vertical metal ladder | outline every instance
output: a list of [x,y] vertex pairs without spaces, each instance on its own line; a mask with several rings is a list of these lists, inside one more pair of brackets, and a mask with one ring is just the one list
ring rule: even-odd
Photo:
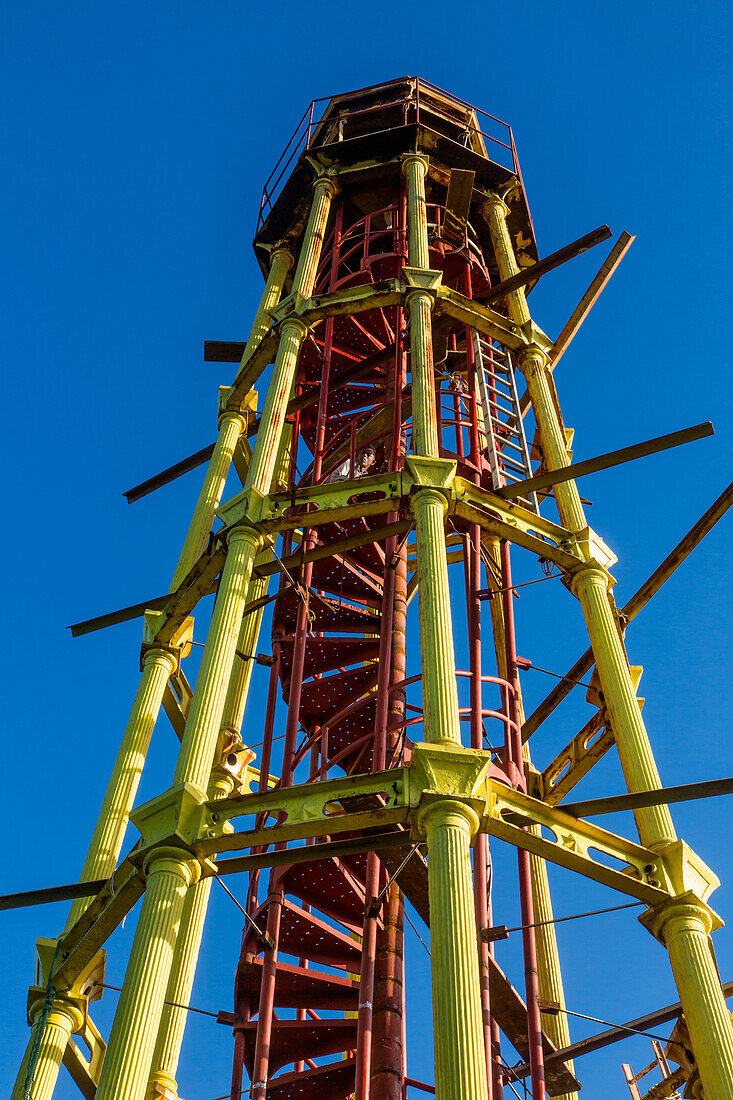
[[[508,350],[473,329],[472,338],[477,387],[483,419],[493,486],[497,488],[530,478],[533,472],[530,463],[529,450],[524,430],[511,357]],[[539,515],[539,505],[535,492],[516,499]]]

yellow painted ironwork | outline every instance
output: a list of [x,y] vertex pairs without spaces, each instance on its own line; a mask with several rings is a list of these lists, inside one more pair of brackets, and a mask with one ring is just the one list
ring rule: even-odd
[[[661,787],[610,591],[615,556],[589,527],[574,480],[554,485],[558,524],[457,475],[457,463],[441,456],[433,351],[434,334],[456,321],[513,350],[526,381],[547,471],[564,469],[572,459],[551,371],[553,345],[532,321],[523,287],[506,294],[507,316],[442,285],[442,272],[430,269],[426,189],[431,163],[425,154],[413,151],[400,158],[407,196],[408,264],[398,279],[313,294],[339,175],[334,167],[317,175],[300,248],[273,246],[269,274],[234,384],[220,393],[219,434],[163,610],[146,614],[141,681],[82,872],[82,880],[110,879],[96,898],[74,901],[61,941],[40,941],[41,975],[29,999],[30,1041],[11,1100],[49,1100],[63,1059],[82,1089],[102,1100],[174,1097],[186,1010],[192,988],[217,854],[262,847],[257,867],[318,858],[383,828],[389,843],[427,842],[437,1099],[487,1100],[487,1080],[470,848],[477,833],[492,835],[529,852],[535,920],[552,921],[546,861],[575,871],[647,904],[642,922],[668,951],[707,1100],[733,1099],[733,1033],[708,943],[720,920],[707,903],[718,879],[676,835],[666,805],[635,809],[638,843],[564,812],[558,802],[590,767],[584,729],[543,773],[534,770],[525,748],[529,794],[491,778],[491,753],[462,747],[447,562],[462,558],[462,549],[447,550],[445,518],[476,524],[492,557],[503,538],[555,563],[582,609],[597,666],[592,690],[603,708],[591,730],[607,729],[594,759],[615,742],[629,791],[650,791]],[[301,531],[305,506],[310,528],[358,517],[402,512],[389,537],[416,527],[413,590],[418,590],[424,741],[414,746],[409,765],[382,772],[253,792],[252,754],[241,742],[241,728],[257,643],[275,535]],[[317,321],[399,306],[409,317],[411,390],[403,396],[402,418],[413,417],[413,450],[403,470],[361,478],[357,493],[352,482],[288,487],[289,431],[285,428],[301,348]],[[99,983],[100,947],[142,894],[144,900],[107,1049],[88,1015],[93,973]],[[131,813],[146,753],[162,700],[182,741],[170,789]],[[483,210],[501,281],[519,272],[504,191],[485,195]],[[190,647],[193,607],[216,587],[217,596],[194,691],[188,688],[179,663]],[[537,931],[540,996],[565,1004],[556,941],[550,925]],[[257,409],[253,383],[270,363],[272,372],[253,451],[243,444]],[[357,443],[392,431],[393,406],[388,405],[360,428]],[[501,605],[491,603],[499,676],[507,676]],[[570,1040],[565,1016],[548,1020],[549,1037],[561,1048]],[[140,830],[140,842],[118,868],[128,819]],[[221,503],[232,461],[245,485],[241,493]],[[70,1038],[76,1033],[91,1046],[88,1062]],[[301,840],[322,842],[286,853],[282,846]],[[553,780],[568,759],[571,769],[556,789]],[[215,516],[225,527],[211,538]],[[309,548],[309,562],[325,548]]]

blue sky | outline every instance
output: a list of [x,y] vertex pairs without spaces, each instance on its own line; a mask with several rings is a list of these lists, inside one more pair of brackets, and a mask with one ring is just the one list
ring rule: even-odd
[[[711,418],[717,437],[585,480],[592,524],[619,555],[617,601],[622,603],[732,478],[733,430],[730,399],[730,14],[724,3],[613,3],[415,4],[252,7],[243,3],[30,3],[6,7],[0,63],[5,171],[0,183],[5,239],[2,292],[6,362],[2,441],[8,523],[2,549],[6,596],[4,720],[5,891],[72,881],[76,877],[137,682],[140,628],[137,622],[73,641],[65,624],[165,592],[198,488],[199,472],[130,507],[120,492],[214,439],[217,386],[231,381],[230,367],[202,362],[203,339],[245,339],[262,282],[250,247],[263,182],[310,99],[409,73],[421,75],[513,124],[541,255],[604,223],[637,234],[637,241],[557,372],[557,388],[578,459]],[[730,519],[722,522],[627,632],[631,661],[644,665],[645,715],[663,780],[671,784],[732,774],[727,715],[731,712]],[[627,912],[559,926],[569,1008],[616,1023],[677,999],[664,953]],[[0,1093],[7,1094],[28,1033],[23,1015],[36,935],[56,934],[66,917],[62,905],[0,914],[5,944],[7,1054],[0,1069]],[[520,653],[561,673],[586,646],[575,602],[552,582],[525,589],[516,609]],[[212,1010],[229,1007],[241,918],[228,899],[215,893],[193,1004]],[[724,880],[711,902],[724,916],[733,910],[729,799],[676,807],[677,829]],[[178,1080],[186,1100],[207,1100],[228,1090],[232,1037],[206,1017],[193,1019]],[[530,299],[537,323],[556,336],[602,258],[601,249],[546,277]],[[410,1073],[432,1081],[423,947],[408,933],[408,962],[415,976],[409,1001]],[[586,1095],[626,1096],[619,1062],[648,1063],[648,1039],[633,1039],[578,1063]],[[546,763],[590,713],[579,691],[534,738],[535,760]],[[559,871],[551,876],[558,915],[623,902],[610,892]],[[161,719],[139,797],[148,798],[168,784],[174,760],[174,735]],[[496,920],[518,924],[511,853],[497,847]],[[622,790],[619,766],[609,757],[579,791],[597,796]],[[135,916],[109,942],[108,982],[120,984]],[[266,670],[257,670],[246,722],[261,727]],[[726,928],[714,938],[723,978],[733,978],[733,942]],[[532,671],[522,678],[529,709],[552,681]],[[499,944],[499,960],[521,984],[518,944]],[[94,1014],[106,1030],[116,998],[109,992]],[[518,558],[517,580],[536,576],[536,563]],[[592,1033],[596,1025],[574,1020],[574,1037]],[[57,1096],[78,1095],[62,1074]],[[621,817],[603,822],[619,832],[631,826]]]

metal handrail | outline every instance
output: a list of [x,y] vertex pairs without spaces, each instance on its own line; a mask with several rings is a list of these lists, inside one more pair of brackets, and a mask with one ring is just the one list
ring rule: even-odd
[[[417,77],[405,93],[386,102],[328,116],[323,112],[317,122],[313,122],[316,105],[330,103],[336,96],[323,96],[311,101],[302,116],[263,187],[257,230],[263,224],[265,207],[271,210],[277,189],[287,169],[302,149],[310,149],[320,125],[330,123],[337,125],[341,122],[392,107],[414,103],[416,108],[416,121],[419,125],[421,108],[455,124],[464,126],[467,131],[478,134],[486,144],[497,145],[511,153],[513,171],[522,179],[512,128],[510,124],[430,82]],[[455,118],[442,104],[426,102],[420,93],[421,89],[437,91],[463,108],[506,128],[508,141],[503,141],[470,122]],[[373,85],[352,93],[368,92],[381,86]]]

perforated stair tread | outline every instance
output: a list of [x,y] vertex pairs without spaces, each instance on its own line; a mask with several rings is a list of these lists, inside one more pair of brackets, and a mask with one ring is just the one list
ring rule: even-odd
[[337,596],[342,596],[347,599],[365,602],[377,608],[381,606],[382,586],[376,579],[359,570],[355,565],[351,565],[348,560],[332,557],[316,561],[313,565],[311,588],[325,591]]
[[[357,606],[344,599],[334,598],[327,595],[317,599],[311,599],[310,608],[314,615],[313,630],[331,633],[379,633],[381,617],[376,608]],[[275,633],[286,634],[293,632],[300,600],[290,590],[276,601],[273,620]]]
[[[361,639],[351,636],[322,638],[310,636],[306,638],[303,676],[307,679],[318,674],[324,674],[340,668],[379,658],[379,639]],[[284,685],[290,683],[295,642],[293,638],[285,638],[282,643],[281,658],[281,679]]]
[[284,1074],[269,1081],[267,1091],[268,1100],[346,1100],[353,1092],[355,1084],[355,1059],[351,1058],[312,1069],[308,1068],[301,1072]]
[[373,733],[376,716],[376,701],[371,697],[362,706],[354,708],[337,723],[328,729],[328,758],[333,760],[351,746],[355,746],[354,752],[345,752],[336,763],[345,773],[354,771],[364,773],[370,771],[373,745],[368,738]]
[[307,912],[286,898],[282,906],[278,946],[280,954],[284,952],[294,957],[308,959],[321,965],[329,966],[351,972],[358,972],[360,967],[361,952],[359,944],[343,932],[328,924],[312,913]]
[[[269,1060],[270,1073],[274,1073],[284,1065],[297,1062],[306,1058],[314,1059],[355,1049],[357,1042],[357,1019],[327,1019],[323,1020],[273,1020],[272,1025]],[[244,1036],[244,1057],[245,1063],[251,1075],[253,1069],[256,1037],[258,1024],[256,1020],[238,1025]]]
[[[283,962],[278,959],[276,966],[275,997],[274,1002],[275,1008],[309,1008],[315,1010],[344,1011],[357,1011],[359,983],[350,979]],[[240,962],[238,987],[241,994],[259,996],[261,982],[263,959],[258,957],[248,962]]]
[[341,860],[329,859],[305,864],[296,864],[287,869],[284,879],[284,887],[287,892],[314,906],[327,915],[342,922],[349,928],[360,933],[362,929],[365,900],[363,887],[354,874]]
[[354,317],[343,314],[334,317],[334,341],[341,348],[361,357],[366,357],[384,349],[390,341],[383,329],[382,339],[367,332],[370,320],[377,315],[377,311],[371,310],[361,314],[358,320]]
[[[382,517],[370,524],[366,516],[340,521],[336,524],[327,524],[322,526],[319,533],[320,542],[324,544],[333,543],[352,536],[359,536],[367,533],[372,529],[383,525]],[[348,550],[347,557],[370,570],[381,573],[384,568],[384,550],[381,542],[372,542]]]
[[301,724],[305,727],[312,723],[320,726],[327,724],[349,706],[357,701],[376,685],[378,673],[376,665],[372,664],[365,667],[359,667],[343,673],[336,673],[302,685],[300,716]]

